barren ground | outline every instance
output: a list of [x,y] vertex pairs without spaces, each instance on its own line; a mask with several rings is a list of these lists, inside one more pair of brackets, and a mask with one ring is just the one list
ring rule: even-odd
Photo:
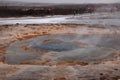
[[[0,80],[116,80],[120,79],[120,52],[119,47],[120,49],[119,43],[115,43],[115,42],[119,42],[120,38],[120,29],[119,27],[91,25],[77,25],[57,24],[48,24],[44,25],[40,24],[42,25],[6,25],[0,26]],[[75,44],[75,48],[80,46],[81,47],[85,48],[85,51],[88,49],[88,51],[91,51],[91,47],[96,49],[96,53],[98,52],[104,53],[103,55],[97,56],[92,56],[92,58],[89,57],[90,61],[85,60],[87,62],[84,62],[84,59],[81,59],[76,61],[73,57],[69,56],[69,53],[77,56],[79,53],[82,54],[87,53],[85,52],[80,50],[77,51],[72,48],[66,48],[67,51],[59,52],[52,48],[49,48],[49,43],[55,43],[61,42],[57,47],[62,44],[67,44],[66,45],[64,46],[69,46],[68,44],[72,44],[71,45]],[[30,47],[31,46],[29,42],[34,42],[31,44],[37,44],[37,40],[41,46],[41,42],[38,41],[43,37],[43,43],[48,46],[47,50],[42,47],[40,50],[36,50],[36,47],[35,49]],[[27,60],[29,61],[23,60],[21,56],[25,54],[29,56],[30,54],[34,54],[41,57],[27,58],[31,60]],[[104,51],[100,51],[98,46],[97,45],[98,49],[96,48],[95,48],[97,44],[101,43],[100,44],[104,43],[108,43],[103,46],[101,45],[102,47],[107,48],[105,52]],[[78,39],[73,40],[76,36],[73,35],[79,35],[79,36],[81,40],[81,35],[82,37],[90,40],[90,42],[86,40],[80,41],[75,41],[80,39],[77,37]],[[63,43],[63,37],[62,35],[67,35],[64,40],[66,40],[67,41]],[[95,60],[101,60],[98,62],[93,62],[95,61],[90,59],[96,57]],[[103,37],[108,38],[109,38],[108,41],[104,41]],[[52,35],[59,35],[61,36],[58,38]],[[62,50],[60,46],[57,50]],[[114,57],[109,57],[109,56],[114,54]],[[64,58],[60,56],[62,56],[63,55],[66,54]],[[70,58],[73,58],[72,61],[69,61]],[[104,59],[107,55],[108,59]],[[53,36],[52,40],[50,35],[51,35]],[[72,51],[69,51],[69,49],[73,49]],[[68,39],[67,36],[71,36]],[[73,42],[71,43],[65,43],[67,42]],[[12,55],[18,55],[16,57]],[[91,36],[95,36],[93,37],[91,39]],[[46,38],[44,40],[44,37],[48,37]],[[95,37],[100,37],[101,38],[97,38]],[[113,44],[110,43],[112,43],[113,40]],[[113,38],[112,40],[110,39]],[[12,60],[11,56],[12,56]]]

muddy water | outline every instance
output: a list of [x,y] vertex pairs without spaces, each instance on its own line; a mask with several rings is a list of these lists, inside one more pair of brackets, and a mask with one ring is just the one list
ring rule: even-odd
[[[117,58],[116,57],[120,51],[119,52],[120,44],[120,37],[109,36],[97,35],[92,35],[88,36],[76,34],[54,34],[52,35],[51,35],[39,37],[25,41],[15,43],[11,45],[7,48],[6,61],[6,63],[11,64],[18,64],[22,62],[36,60],[42,60],[43,58],[43,57],[47,56],[46,58],[50,59],[54,59],[55,62],[68,61],[79,61],[91,63],[104,61],[105,60],[111,60],[115,58]],[[41,53],[26,51],[20,48],[20,46],[24,46],[24,45],[28,47],[29,49],[34,50],[45,50],[49,51],[50,54],[42,54],[42,51]],[[57,53],[53,57],[52,53]]]

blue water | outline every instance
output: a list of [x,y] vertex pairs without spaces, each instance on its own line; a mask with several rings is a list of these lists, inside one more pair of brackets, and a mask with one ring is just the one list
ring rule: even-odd
[[43,43],[39,45],[34,45],[30,48],[37,50],[42,50],[55,51],[59,52],[66,51],[74,50],[75,49],[80,48],[80,46],[73,44],[74,43],[59,41],[61,42],[51,42]]

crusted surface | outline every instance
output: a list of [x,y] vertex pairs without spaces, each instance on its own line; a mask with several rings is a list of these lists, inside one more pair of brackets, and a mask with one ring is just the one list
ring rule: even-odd
[[[89,79],[98,80],[107,80],[105,79],[112,80],[116,80],[120,78],[120,73],[119,50],[119,46],[114,46],[113,44],[109,45],[105,44],[108,46],[106,47],[113,45],[113,48],[115,48],[115,49],[111,49],[111,51],[106,51],[106,55],[100,56],[99,58],[103,57],[109,55],[114,54],[118,54],[111,60],[105,60],[101,62],[97,63],[93,63],[89,64],[84,62],[78,61],[65,61],[57,62],[55,58],[57,56],[59,56],[59,52],[56,52],[44,50],[34,50],[30,48],[30,45],[26,45],[18,46],[18,48],[28,53],[31,52],[37,55],[39,53],[43,57],[36,60],[32,60],[23,62],[18,65],[11,65],[6,64],[6,51],[8,47],[18,43],[21,42],[28,41],[38,37],[41,37],[46,36],[59,34],[60,35],[68,35],[72,36],[77,35],[81,35],[87,37],[92,36],[90,35],[104,36],[113,37],[113,39],[118,39],[119,41],[120,33],[119,27],[102,26],[98,26],[76,25],[54,25],[50,24],[48,25],[14,25],[4,26],[0,26],[0,62],[1,60],[0,69],[0,79],[5,80],[20,80],[18,79],[25,80],[91,80]],[[86,43],[82,41],[77,42],[79,41],[73,40],[75,41],[71,41],[73,44],[84,47],[92,47],[93,45]],[[53,38],[55,39],[47,39],[43,40],[44,43],[61,42],[61,40],[57,39]],[[64,53],[63,51],[62,54]],[[96,57],[97,58],[98,60],[98,57]]]

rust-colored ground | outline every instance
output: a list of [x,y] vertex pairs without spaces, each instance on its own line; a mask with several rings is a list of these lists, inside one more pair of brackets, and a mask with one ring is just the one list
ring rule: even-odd
[[[55,25],[50,24],[48,25],[8,25],[0,26],[0,56],[3,58],[0,58],[0,79],[3,80],[119,80],[120,78],[120,63],[119,59],[117,60],[101,62],[100,64],[92,64],[88,65],[88,63],[71,61],[72,62],[64,62],[54,63],[56,64],[51,63],[51,60],[38,61],[36,60],[29,62],[24,62],[19,65],[9,65],[5,63],[5,59],[4,55],[6,54],[6,48],[13,43],[30,39],[41,36],[44,36],[52,34],[78,34],[87,36],[92,35],[96,35],[94,34],[107,36],[111,35],[115,36],[120,35],[120,31],[116,29],[114,31],[113,28],[107,28],[107,26],[101,26],[95,27],[97,26],[78,25]],[[72,42],[74,43],[81,46],[85,47],[90,46],[89,44],[81,42]],[[19,47],[23,49],[23,50],[36,52],[35,50],[33,50],[24,45]],[[49,53],[49,51],[43,50],[38,50],[37,52],[41,53]],[[51,39],[53,40],[45,40],[44,42],[58,41],[60,40]],[[115,57],[118,58],[120,57]]]

